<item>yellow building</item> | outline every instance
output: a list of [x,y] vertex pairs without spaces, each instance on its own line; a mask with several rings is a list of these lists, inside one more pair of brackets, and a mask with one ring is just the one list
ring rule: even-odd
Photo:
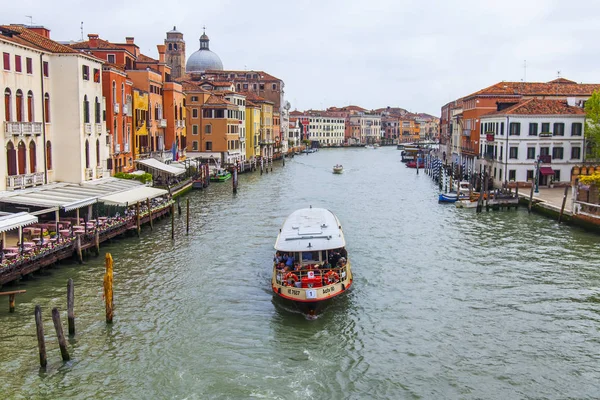
[[261,114],[261,107],[253,102],[246,100],[246,158],[248,160],[260,156],[260,136]]
[[273,132],[273,102],[263,99],[261,99],[256,102],[261,105],[261,124],[260,133],[261,152],[261,156],[269,158],[273,158],[275,140]]
[[134,137],[132,153],[133,159],[138,159],[140,154],[146,153],[149,144],[148,133],[148,119],[149,117],[148,112],[149,98],[147,92],[133,88],[133,119],[132,123],[134,128]]

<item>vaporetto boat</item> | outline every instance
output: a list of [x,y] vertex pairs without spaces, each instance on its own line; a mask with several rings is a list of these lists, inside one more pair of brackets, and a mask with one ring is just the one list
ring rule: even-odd
[[281,298],[295,303],[301,310],[310,314],[315,314],[327,301],[344,293],[351,287],[353,281],[350,262],[346,249],[346,244],[341,224],[337,217],[329,210],[322,208],[315,208],[311,207],[297,210],[288,216],[281,228],[274,246],[276,250],[272,279],[272,288],[275,295]]

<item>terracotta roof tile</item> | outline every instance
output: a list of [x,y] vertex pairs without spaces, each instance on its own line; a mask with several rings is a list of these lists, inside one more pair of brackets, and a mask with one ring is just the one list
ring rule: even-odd
[[89,40],[87,41],[79,42],[71,44],[68,46],[74,49],[83,50],[99,49],[116,50],[127,51],[119,46],[105,40],[99,38],[95,40],[97,41],[97,47],[92,47]]
[[[270,81],[280,81],[280,79],[273,76],[263,71],[251,71],[229,70],[207,70],[204,75],[225,75],[229,76],[232,73],[236,75],[236,79],[238,75],[240,75],[245,78],[247,74],[253,75],[255,74],[259,75],[259,80]],[[249,79],[254,79],[253,77]]]
[[232,105],[234,104],[226,100],[221,96],[215,95],[213,94],[208,98],[204,104],[207,105]]
[[514,105],[500,111],[494,111],[484,115],[481,117],[489,117],[505,115],[585,115],[584,109],[574,106],[569,106],[566,101],[558,100],[545,100],[533,98],[531,99],[524,100]]
[[480,90],[464,97],[462,100],[477,96],[513,96],[517,97],[524,96],[573,96],[578,95],[585,96],[589,96],[596,90],[600,89],[600,84],[578,84],[563,78],[546,83],[540,82],[501,82]]
[[0,30],[3,38],[14,39],[12,41],[29,46],[54,53],[80,53],[80,52],[36,33],[20,25],[9,25],[11,26],[1,25]]
[[158,62],[159,61],[143,54],[139,54],[139,55],[136,60],[136,62],[141,63],[152,63],[157,64]]

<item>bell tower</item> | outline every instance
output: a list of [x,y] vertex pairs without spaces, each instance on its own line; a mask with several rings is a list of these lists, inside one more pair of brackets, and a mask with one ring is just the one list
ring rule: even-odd
[[177,28],[174,25],[173,30],[167,32],[167,36],[164,42],[166,51],[166,62],[171,68],[171,77],[174,79],[180,79],[185,73],[185,65],[186,61],[185,50],[185,42],[183,39],[183,34],[175,29]]

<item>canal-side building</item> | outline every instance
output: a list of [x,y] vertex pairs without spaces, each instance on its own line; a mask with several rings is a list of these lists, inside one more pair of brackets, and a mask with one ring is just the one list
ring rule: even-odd
[[220,154],[221,165],[228,164],[233,164],[241,160],[241,154],[239,133],[240,127],[239,121],[236,117],[238,110],[238,106],[226,100],[223,95],[213,93],[204,103],[201,107],[202,111],[201,129],[203,133],[200,146],[206,152],[214,152]]
[[132,145],[131,149],[133,160],[140,158],[140,154],[146,153],[149,145],[148,125],[149,113],[149,97],[147,92],[136,88],[132,88],[133,100],[133,114],[132,118],[133,132]]
[[481,138],[481,147],[479,151],[484,155],[483,165],[487,167],[496,187],[506,183],[513,185],[519,183],[522,187],[535,181],[535,177],[539,172],[539,185],[551,185],[557,183],[569,184],[573,167],[583,162],[584,146],[585,111],[574,98],[567,101],[559,100],[545,100],[530,98],[506,105],[499,103],[497,111],[489,113],[480,118],[484,134]]
[[[587,100],[595,90],[600,89],[600,84],[583,84],[560,77],[549,82],[500,82],[455,100],[462,103],[463,115],[463,121],[461,141],[461,163],[475,164],[479,156],[480,143],[482,134],[480,118],[485,114],[496,111],[498,103],[517,103],[523,99],[535,98],[567,101],[570,97],[577,103]],[[444,133],[444,120],[441,127],[442,133]],[[445,105],[442,109],[442,114],[444,114]]]
[[105,119],[106,131],[109,137],[110,160],[108,169],[113,173],[120,172],[130,172],[134,169],[132,149],[130,145],[132,138],[132,99],[131,92],[133,83],[128,79],[126,70],[133,67],[136,56],[131,52],[117,45],[100,38],[98,34],[88,34],[88,40],[70,44],[69,47],[78,51],[91,54],[105,61],[102,70],[102,86],[103,94],[106,100],[105,113]]
[[337,117],[326,111],[317,111],[311,110],[306,113],[308,117],[309,125],[309,134],[308,139],[312,142],[318,142],[320,147],[340,146],[344,143],[345,127],[345,119],[341,117]]
[[246,118],[246,160],[252,160],[260,155],[260,136],[261,114],[261,107],[249,100],[246,100],[246,108],[245,112]]
[[[109,146],[103,119],[104,101],[102,90],[102,61],[92,55],[80,52],[50,39],[50,31],[42,27],[27,27],[20,25],[1,26],[3,48],[13,51],[3,51],[3,78],[13,85],[27,85],[27,90],[16,88],[14,95],[5,91],[5,116],[19,125],[3,124],[16,129],[11,134],[18,133],[7,145],[6,162],[8,176],[23,175],[11,187],[20,188],[32,185],[19,181],[39,182],[42,170],[46,182],[58,181],[76,183],[103,177],[108,166]],[[70,155],[68,157],[52,157],[52,151]],[[36,61],[39,65],[34,70],[33,51],[37,50]],[[35,92],[40,100],[36,108]],[[34,93],[34,79],[39,87]],[[29,134],[29,128],[38,132]],[[8,187],[13,182],[9,178]]]
[[381,115],[375,114],[360,112],[349,117],[350,121],[351,137],[358,141],[361,144],[371,144],[380,143],[381,135]]
[[229,92],[224,95],[225,100],[231,103],[235,106],[234,110],[229,111],[230,117],[237,121],[237,128],[231,127],[234,132],[236,129],[239,139],[239,143],[238,148],[231,151],[231,154],[235,156],[236,161],[245,161],[246,159],[246,97],[239,93],[233,92]]
[[210,93],[203,89],[195,82],[186,80],[181,82],[185,95],[187,112],[186,117],[186,130],[187,134],[186,147],[187,151],[196,153],[206,151],[202,146],[203,140],[202,141],[203,132],[201,131],[202,121],[202,106],[210,96]]

